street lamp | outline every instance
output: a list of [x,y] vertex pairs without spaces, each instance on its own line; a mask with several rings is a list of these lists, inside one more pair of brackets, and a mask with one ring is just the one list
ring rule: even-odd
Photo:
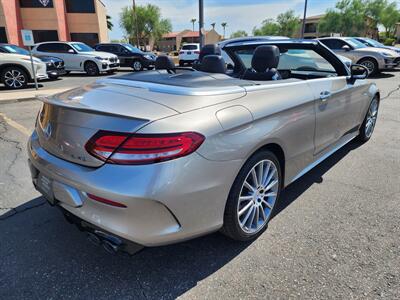
[[199,30],[200,48],[202,48],[203,47],[205,43],[204,26],[204,4],[203,0],[199,0]]
[[307,0],[305,0],[304,11],[303,21],[302,23],[301,38],[302,39],[304,38],[305,24],[306,19],[307,7]]

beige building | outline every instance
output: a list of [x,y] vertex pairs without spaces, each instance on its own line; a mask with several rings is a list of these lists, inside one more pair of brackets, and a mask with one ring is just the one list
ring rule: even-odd
[[[163,52],[167,52],[179,50],[183,44],[188,43],[200,43],[199,35],[199,31],[186,30],[178,32],[173,32],[165,34],[162,38],[157,44],[158,50]],[[205,44],[211,44],[218,43],[223,37],[217,33],[214,29],[212,29],[208,31],[206,31],[205,37]]]
[[[318,25],[320,21],[325,15],[323,14],[321,15],[311,16],[307,18],[306,17],[305,25],[304,38],[309,39],[311,39],[325,37],[335,34],[336,33],[331,33],[319,32],[318,27]],[[365,29],[364,33],[362,33],[363,36],[373,38],[378,38],[378,29],[373,26],[372,25],[372,20],[368,18],[366,18],[365,23]],[[300,37],[301,35],[301,25],[298,33],[295,37]]]
[[88,44],[93,45],[99,42],[108,42],[108,34],[105,5],[99,0],[0,0],[0,42],[10,43],[22,46],[22,38],[20,33],[21,29],[28,29],[33,31],[35,42],[54,41],[80,41]]

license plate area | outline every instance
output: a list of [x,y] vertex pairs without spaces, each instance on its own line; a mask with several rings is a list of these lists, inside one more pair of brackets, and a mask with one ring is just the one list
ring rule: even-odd
[[191,51],[188,51],[187,54],[190,55],[192,54]]

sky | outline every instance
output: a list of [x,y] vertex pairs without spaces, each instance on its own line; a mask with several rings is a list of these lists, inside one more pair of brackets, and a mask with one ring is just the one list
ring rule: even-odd
[[[217,23],[216,29],[221,35],[223,31],[221,25],[222,22],[227,22],[226,33],[227,38],[232,33],[238,30],[244,30],[251,34],[253,28],[260,25],[263,20],[269,18],[276,18],[277,15],[292,8],[298,16],[302,16],[304,7],[304,0],[204,0],[205,14],[205,28],[210,29],[213,22]],[[192,23],[189,21],[193,18],[198,19],[198,0],[136,0],[136,5],[154,4],[160,7],[163,18],[169,18],[172,24],[173,31],[179,31],[192,28]],[[123,39],[124,33],[119,24],[119,15],[123,7],[132,5],[132,0],[102,0],[106,6],[108,14],[110,15],[115,26],[112,32],[110,32],[110,39]],[[307,17],[324,13],[329,8],[333,8],[338,0],[308,0],[308,4]]]

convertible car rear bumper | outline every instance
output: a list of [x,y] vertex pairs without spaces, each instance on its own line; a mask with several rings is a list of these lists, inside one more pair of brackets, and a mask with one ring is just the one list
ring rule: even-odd
[[[218,162],[210,161],[195,153],[186,157],[162,163],[147,165],[133,166],[106,164],[98,168],[86,167],[63,160],[49,153],[40,146],[36,132],[34,132],[28,144],[28,151],[32,177],[35,187],[53,204],[61,206],[64,210],[80,219],[109,233],[144,246],[157,246],[177,242],[218,230],[223,225],[223,215],[227,196],[236,175],[243,161],[234,161]],[[113,206],[92,199],[91,195],[119,203],[126,207]]]

